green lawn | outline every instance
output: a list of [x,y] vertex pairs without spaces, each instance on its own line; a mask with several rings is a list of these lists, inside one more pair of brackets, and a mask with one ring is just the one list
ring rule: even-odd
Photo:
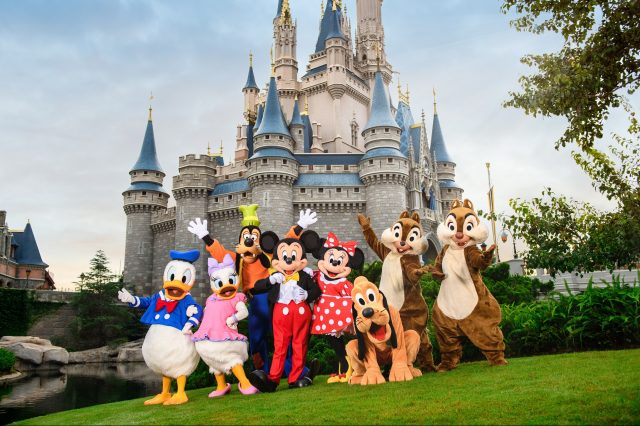
[[462,364],[457,370],[441,374],[431,373],[410,382],[372,386],[328,385],[319,380],[311,388],[296,390],[283,389],[273,394],[242,396],[235,389],[231,396],[215,400],[207,399],[208,388],[189,392],[190,402],[178,407],[144,406],[141,399],[79,409],[26,420],[24,424],[307,424],[545,424],[640,424],[640,350],[615,351],[591,352],[511,359],[507,367],[490,367],[484,362]]

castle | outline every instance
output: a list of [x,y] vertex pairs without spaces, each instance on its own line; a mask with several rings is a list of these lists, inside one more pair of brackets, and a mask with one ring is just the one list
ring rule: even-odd
[[198,248],[203,252],[196,265],[200,278],[192,293],[196,296],[209,293],[204,244],[187,230],[188,222],[197,217],[208,219],[210,234],[230,248],[236,245],[240,226],[239,205],[257,203],[263,230],[272,230],[282,236],[297,219],[299,210],[309,208],[318,213],[319,221],[312,228],[322,235],[333,230],[342,240],[357,240],[371,261],[375,258],[363,239],[356,215],[361,212],[369,217],[377,234],[397,219],[401,211],[408,209],[420,213],[430,247],[425,257],[434,259],[440,247],[434,231],[453,200],[460,198],[463,190],[455,181],[455,164],[447,152],[435,106],[430,144],[423,114],[420,122],[414,120],[410,106],[409,92],[398,87],[399,102],[396,108],[391,103],[388,88],[394,71],[386,56],[382,18],[382,0],[357,0],[357,25],[354,38],[346,8],[340,0],[329,0],[321,15],[318,39],[304,74],[298,77],[297,46],[297,27],[288,0],[279,0],[273,26],[272,72],[266,89],[259,90],[250,59],[247,81],[242,90],[244,97],[244,124],[237,126],[235,160],[225,165],[221,154],[190,154],[179,158],[179,172],[173,179],[172,193],[176,207],[166,208],[171,194],[162,186],[165,174],[157,159],[151,112],[139,157],[130,172],[131,184],[123,193],[127,222],[124,279],[140,293],[150,293],[157,289],[171,249],[184,250]]

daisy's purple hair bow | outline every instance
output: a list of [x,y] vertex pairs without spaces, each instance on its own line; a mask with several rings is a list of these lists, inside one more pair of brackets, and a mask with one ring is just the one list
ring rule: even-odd
[[208,272],[210,276],[214,274],[213,273],[223,269],[230,268],[235,268],[235,262],[229,254],[226,254],[222,262],[218,262],[215,258],[208,258]]

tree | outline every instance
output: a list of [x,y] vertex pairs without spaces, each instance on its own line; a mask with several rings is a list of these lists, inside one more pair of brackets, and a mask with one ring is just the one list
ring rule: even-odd
[[128,340],[132,338],[141,337],[143,332],[135,312],[129,308],[117,304],[117,292],[122,287],[121,278],[110,270],[108,260],[103,250],[98,250],[95,255],[90,261],[90,268],[88,272],[80,274],[80,281],[78,282],[79,292],[73,302],[77,314],[75,335],[76,339],[76,349],[85,349]]
[[[502,12],[514,10],[521,15],[511,23],[519,31],[527,31],[538,34],[547,31],[559,33],[565,40],[560,52],[525,56],[521,62],[538,69],[536,74],[521,77],[522,93],[511,93],[504,106],[522,108],[527,115],[564,116],[569,124],[556,144],[556,149],[570,145],[575,146],[572,155],[575,162],[592,180],[593,187],[617,205],[614,211],[600,212],[589,204],[557,195],[548,187],[540,197],[529,200],[510,199],[514,215],[502,217],[508,227],[527,242],[529,249],[525,256],[529,267],[547,268],[553,273],[560,271],[584,272],[626,266],[631,267],[640,262],[640,242],[637,236],[640,229],[640,130],[636,116],[624,94],[634,94],[640,83],[640,1],[634,0],[504,0]],[[628,137],[614,134],[607,152],[597,149],[594,143],[603,137],[603,128],[611,109],[622,108],[629,117]]]

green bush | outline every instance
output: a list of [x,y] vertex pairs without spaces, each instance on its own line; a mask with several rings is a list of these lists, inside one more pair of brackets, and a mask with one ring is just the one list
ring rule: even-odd
[[16,359],[15,355],[11,352],[5,349],[0,348],[0,372],[7,372],[11,371],[15,363]]
[[60,308],[65,304],[52,302],[40,302],[35,299],[35,290],[0,288],[0,336],[11,335],[19,336],[26,335],[29,329],[38,319],[47,314]]

